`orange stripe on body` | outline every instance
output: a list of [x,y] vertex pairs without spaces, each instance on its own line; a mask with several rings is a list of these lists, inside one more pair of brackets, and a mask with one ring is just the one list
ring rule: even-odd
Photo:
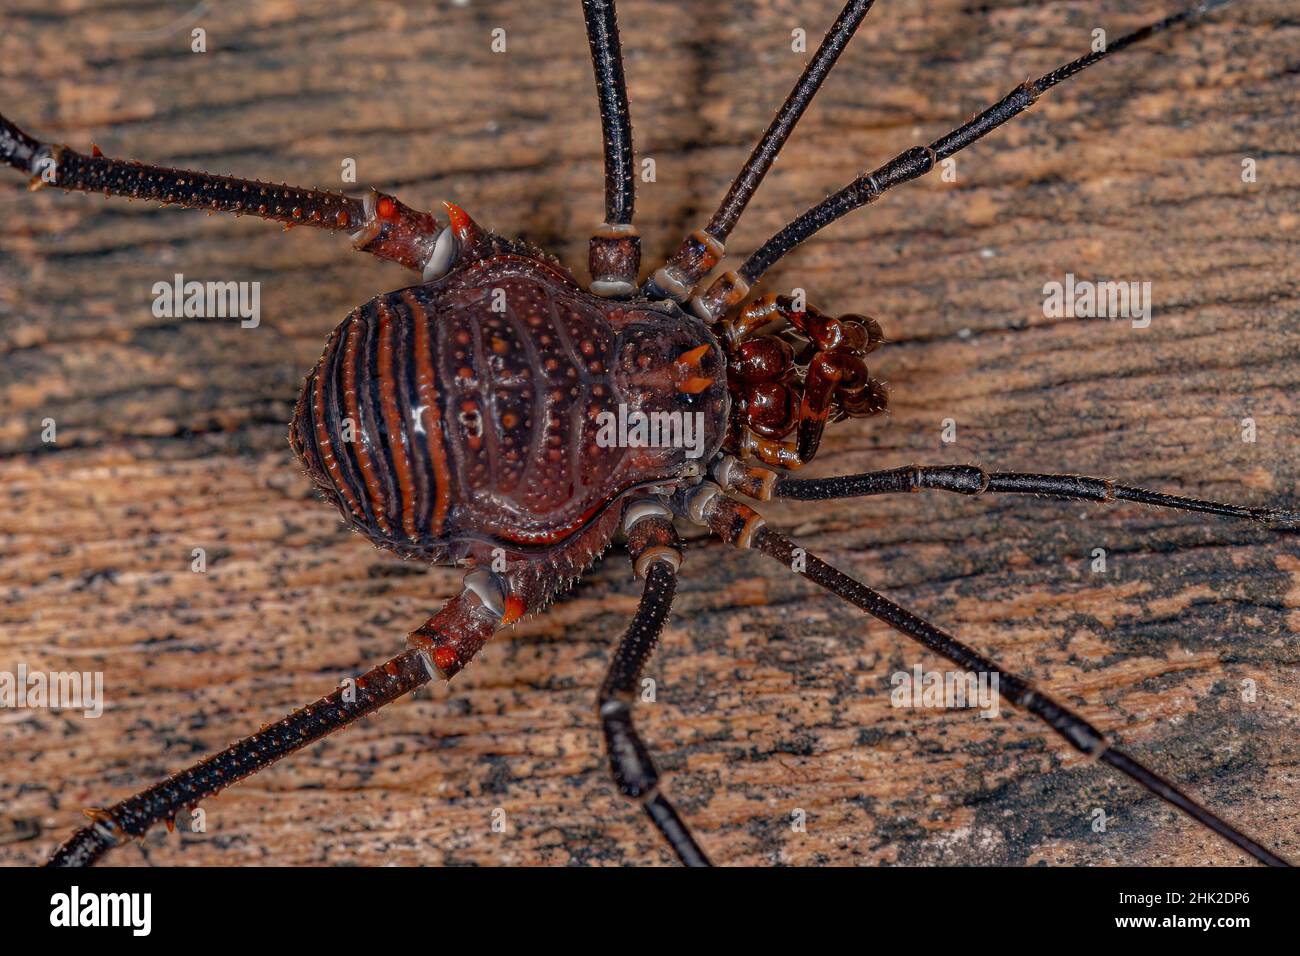
[[319,369],[313,374],[312,385],[312,405],[317,448],[320,454],[321,460],[334,486],[339,489],[354,517],[364,522],[365,514],[345,475],[334,451],[326,419],[322,376]]
[[401,514],[403,527],[409,539],[416,540],[414,482],[407,444],[403,440],[402,416],[399,410],[393,368],[393,320],[387,304],[382,298],[378,303],[379,335],[377,365],[381,410],[388,435],[388,443],[402,501]]
[[436,390],[428,325],[429,320],[423,305],[406,289],[401,295],[411,311],[414,333],[414,345],[416,368],[415,381],[420,420],[425,433],[433,471],[433,489],[435,497],[429,530],[435,537],[442,533],[448,509],[451,480],[447,459]]
[[361,318],[355,314],[349,323],[344,353],[345,401],[349,416],[354,425],[356,455],[373,509],[377,525],[386,535],[392,532],[387,520],[385,500],[379,477],[375,472],[374,463],[366,444],[366,431],[362,426],[359,404],[357,359]]

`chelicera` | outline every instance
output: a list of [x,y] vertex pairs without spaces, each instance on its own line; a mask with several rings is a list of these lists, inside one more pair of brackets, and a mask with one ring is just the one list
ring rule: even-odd
[[[434,679],[450,679],[503,627],[540,610],[623,533],[644,591],[599,694],[598,712],[615,781],[624,795],[638,802],[683,864],[706,865],[708,858],[672,805],[633,721],[633,695],[671,607],[682,555],[674,521],[695,522],[726,542],[766,554],[968,671],[996,674],[1006,700],[1038,718],[1078,750],[1114,768],[1262,863],[1286,862],[1107,741],[1101,731],[1018,676],[778,534],[742,499],[829,499],[934,489],[969,495],[1019,493],[1103,503],[1126,501],[1295,527],[1297,512],[1179,497],[1082,476],[987,472],[977,466],[913,466],[829,479],[801,479],[790,474],[815,457],[827,422],[880,413],[887,399],[866,360],[884,341],[879,323],[863,315],[830,316],[793,297],[751,293],[770,266],[826,225],[920,175],[1023,111],[1052,87],[1122,48],[1204,16],[1226,0],[1211,0],[1152,24],[1017,88],[966,124],[861,176],[778,231],[735,270],[706,282],[725,255],[725,242],[776,156],[874,1],[848,1],[708,224],[688,236],[669,259],[640,283],[640,241],[635,226],[631,128],[613,2],[583,0],[604,134],[606,220],[591,238],[587,288],[541,250],[481,229],[459,206],[447,203],[445,219],[412,209],[390,195],[351,196],[125,162],[40,141],[0,116],[0,159],[44,185],[240,214],[348,233],[356,249],[404,265],[419,275],[414,285],[372,299],[342,320],[304,383],[290,429],[290,442],[311,480],[351,525],[384,549],[431,562],[470,564],[463,590],[408,636],[409,649],[341,689],[135,796],[100,810],[56,852],[52,864],[84,865],[211,795]],[[616,415],[661,423],[676,440],[611,439],[606,429]]]

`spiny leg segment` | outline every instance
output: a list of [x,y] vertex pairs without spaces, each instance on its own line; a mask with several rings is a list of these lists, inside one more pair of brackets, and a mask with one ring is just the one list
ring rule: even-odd
[[30,188],[54,187],[157,202],[163,204],[253,216],[290,225],[349,232],[357,249],[421,272],[427,280],[451,265],[452,235],[430,214],[411,209],[393,197],[373,190],[364,200],[342,194],[107,158],[96,147],[89,156],[63,145],[38,141],[0,114],[0,161],[30,176]]
[[640,263],[640,237],[633,224],[635,189],[633,138],[614,0],[583,0],[583,8],[596,83],[602,128],[605,181],[605,221],[589,242],[589,269],[592,279],[590,289],[595,294],[610,297],[629,296],[635,292]]
[[1058,84],[1111,55],[1176,26],[1198,20],[1208,12],[1226,4],[1230,0],[1205,0],[1197,5],[1139,29],[1019,87],[969,121],[925,146],[909,148],[872,172],[864,174],[793,220],[761,245],[737,270],[720,275],[703,294],[692,299],[692,310],[702,318],[712,321],[719,319],[744,299],[753,284],[781,258],[820,230],[853,211],[878,199],[888,189],[920,177],[934,168],[936,164],[968,146],[1028,108],[1038,97]]
[[1207,809],[1164,778],[1108,743],[1102,733],[1074,712],[1033,688],[1027,680],[1009,671],[955,638],[766,527],[762,517],[747,506],[725,495],[717,485],[707,483],[680,495],[676,502],[679,510],[729,543],[762,552],[839,597],[846,600],[967,671],[999,674],[999,692],[1016,706],[1037,717],[1079,751],[1113,767],[1155,795],[1263,863],[1282,867],[1290,864]]
[[401,698],[429,681],[432,675],[446,676],[426,648],[435,638],[450,646],[481,646],[499,626],[499,618],[485,610],[477,597],[469,589],[450,600],[411,637],[412,648],[358,677],[352,683],[161,782],[106,809],[87,810],[92,822],[77,832],[57,850],[47,866],[90,866],[116,845],[143,836],[155,824],[172,822],[178,814],[304,747]]
[[177,814],[281,759],[420,687],[430,679],[418,650],[409,650],[359,677],[350,695],[342,688],[156,785],[110,807],[85,811],[92,822],[77,832],[58,849],[47,865],[73,867],[92,865],[116,845],[141,836],[158,822],[172,823]]

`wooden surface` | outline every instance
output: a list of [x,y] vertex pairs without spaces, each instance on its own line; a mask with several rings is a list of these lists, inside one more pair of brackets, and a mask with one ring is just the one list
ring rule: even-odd
[[[299,384],[332,326],[356,304],[407,281],[405,272],[350,253],[340,237],[95,197],[28,193],[13,174],[0,177],[0,670],[103,670],[108,705],[100,720],[41,710],[0,711],[0,861],[37,863],[80,822],[80,807],[113,802],[318,695],[402,647],[403,634],[458,588],[459,572],[405,564],[345,531],[292,463],[285,431]],[[1288,2],[1246,3],[1081,76],[959,158],[957,183],[928,177],[834,227],[774,271],[770,288],[804,287],[822,309],[874,313],[894,341],[872,363],[893,391],[889,418],[834,427],[812,474],[843,473],[920,461],[1093,474],[1252,504],[1300,503],[1297,71],[1300,29]],[[601,204],[596,103],[577,3],[231,3],[202,15],[210,52],[191,54],[182,3],[98,10],[67,0],[13,0],[0,18],[0,109],[33,132],[112,155],[338,189],[341,160],[356,158],[359,177],[421,208],[453,198],[488,226],[528,236],[580,271]],[[715,860],[726,864],[1242,863],[1243,857],[1103,769],[1084,762],[1026,717],[891,708],[890,674],[935,660],[762,558],[696,539],[687,554],[679,601],[651,670],[659,698],[639,716],[680,807]],[[931,495],[766,508],[777,527],[1036,681],[1274,848],[1300,859],[1298,539],[1239,523],[1125,507]],[[112,858],[120,864],[668,863],[667,852],[607,780],[593,697],[638,589],[617,549],[551,611],[500,636],[454,684],[421,693],[206,803],[207,833],[155,834]],[[1116,36],[1173,4],[967,3],[881,0],[752,206],[731,244],[740,253],[857,172],[956,124],[1021,81],[1085,51],[1097,25]],[[620,9],[638,151],[657,160],[657,182],[640,187],[638,217],[651,261],[704,219],[803,64],[789,33],[802,26],[814,47],[838,3],[623,2]],[[1153,283],[1153,324],[1043,318],[1042,286],[1067,274]],[[261,282],[262,324],[153,317],[151,285],[172,276]],[[1093,548],[1108,550],[1107,574],[1089,571]],[[189,571],[194,547],[208,550],[207,574]],[[41,443],[42,419],[57,420],[57,445]],[[1258,182],[1241,182],[1242,158],[1257,160]],[[493,28],[506,29],[507,53],[489,50]],[[957,421],[957,443],[939,441],[944,418]],[[788,825],[796,807],[809,815],[806,834]],[[1104,834],[1090,827],[1096,806],[1110,818]]]

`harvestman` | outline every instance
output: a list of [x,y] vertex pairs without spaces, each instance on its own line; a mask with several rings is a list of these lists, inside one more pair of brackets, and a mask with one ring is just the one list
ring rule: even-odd
[[[484,231],[459,207],[447,203],[447,225],[374,190],[366,199],[114,160],[39,141],[0,116],[0,158],[42,185],[153,200],[347,232],[356,248],[418,271],[418,284],[378,297],[355,311],[335,330],[303,389],[291,427],[291,444],[312,479],[351,524],[380,546],[435,562],[470,562],[464,590],[408,637],[411,648],[341,689],[136,796],[100,810],[56,852],[52,864],[86,865],[160,821],[425,684],[457,673],[499,628],[543,607],[623,530],[644,589],[635,616],[614,655],[597,703],[612,772],[622,794],[637,801],[683,863],[707,866],[708,859],[659,786],[657,770],[631,719],[635,688],[669,614],[681,559],[676,517],[704,526],[724,541],[768,555],[966,670],[997,675],[1005,699],[1037,717],[1079,751],[1107,764],[1263,863],[1286,862],[1107,741],[1099,730],[1013,673],[766,527],[761,516],[737,498],[832,499],[934,489],[968,495],[1017,492],[1104,503],[1124,501],[1259,521],[1294,529],[1300,514],[1168,495],[1086,476],[989,472],[974,466],[913,466],[836,478],[800,479],[787,474],[815,457],[826,422],[879,413],[887,397],[863,361],[883,340],[878,324],[863,315],[829,316],[780,295],[746,298],[769,267],[820,229],[934,167],[1021,112],[1050,88],[1114,53],[1224,5],[1211,0],[1150,25],[1017,88],[966,123],[926,145],[910,148],[806,211],[766,241],[738,268],[702,285],[724,256],[724,243],[794,127],[875,0],[848,2],[706,226],[693,232],[639,288],[640,240],[633,223],[634,185],[631,129],[613,1],[583,0],[603,129],[606,220],[591,238],[587,290],[544,252]],[[676,448],[610,447],[594,440],[590,421],[617,401],[643,412],[701,415],[709,452],[697,461]]]

